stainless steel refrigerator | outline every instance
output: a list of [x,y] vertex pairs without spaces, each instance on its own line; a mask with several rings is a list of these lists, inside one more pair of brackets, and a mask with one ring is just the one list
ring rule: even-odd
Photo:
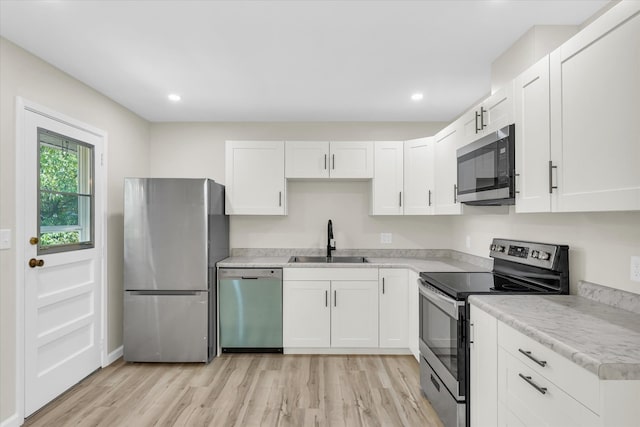
[[207,179],[130,178],[125,180],[124,197],[124,317],[123,334],[124,360],[136,362],[208,362],[217,352],[216,332],[216,262],[229,256],[229,222],[224,210],[224,186]]

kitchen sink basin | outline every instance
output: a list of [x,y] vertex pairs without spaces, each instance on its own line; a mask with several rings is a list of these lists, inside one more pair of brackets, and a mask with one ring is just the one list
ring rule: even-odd
[[328,257],[322,256],[293,256],[289,259],[289,263],[367,263],[368,261],[365,257],[347,256]]

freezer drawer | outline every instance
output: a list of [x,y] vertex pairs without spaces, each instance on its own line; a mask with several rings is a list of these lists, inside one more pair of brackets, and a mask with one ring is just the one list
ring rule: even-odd
[[152,294],[142,291],[126,291],[124,298],[124,360],[135,362],[205,362],[209,361],[208,350],[208,330],[209,292],[158,293]]

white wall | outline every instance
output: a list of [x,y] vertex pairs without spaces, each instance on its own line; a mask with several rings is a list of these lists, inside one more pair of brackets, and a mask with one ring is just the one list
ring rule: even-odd
[[[238,248],[290,247],[295,248],[323,248],[326,244],[326,222],[332,218],[338,248],[442,248],[449,245],[450,219],[445,217],[407,217],[400,220],[394,217],[372,217],[368,215],[370,184],[366,182],[288,182],[288,216],[235,216],[231,218],[231,247]],[[154,123],[151,127],[151,175],[157,177],[208,177],[224,184],[224,140],[405,140],[434,134],[443,127],[443,123],[404,123],[400,122],[380,123],[314,123]],[[380,232],[393,233],[393,244],[380,244]]]
[[[15,161],[15,101],[19,96],[99,128],[108,132],[107,174],[108,194],[108,284],[108,319],[109,335],[106,344],[110,352],[122,344],[122,284],[123,176],[128,175],[148,175],[148,157],[149,123],[102,95],[8,41],[0,37],[0,228],[13,230],[13,247],[24,242],[15,235],[15,181],[17,172]],[[14,379],[16,338],[15,333],[15,263],[16,252],[12,249],[0,251],[0,370],[2,379],[0,389],[0,423],[15,413],[15,383]]]
[[[461,217],[455,218],[453,222],[452,249],[459,250],[481,256],[487,256],[491,237],[500,237],[533,241],[566,244],[570,245],[570,279],[573,293],[578,280],[584,280],[640,294],[640,283],[630,281],[630,259],[632,255],[640,256],[640,212],[580,213],[518,214]],[[467,235],[471,240],[471,248],[466,247]]]

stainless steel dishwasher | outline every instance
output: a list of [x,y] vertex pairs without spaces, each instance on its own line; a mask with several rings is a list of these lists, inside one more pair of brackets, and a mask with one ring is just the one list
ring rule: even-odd
[[236,352],[269,352],[282,353],[283,349],[282,326],[282,269],[272,268],[263,269],[251,268],[239,269],[222,268],[218,269],[219,301],[220,346],[223,353]]

